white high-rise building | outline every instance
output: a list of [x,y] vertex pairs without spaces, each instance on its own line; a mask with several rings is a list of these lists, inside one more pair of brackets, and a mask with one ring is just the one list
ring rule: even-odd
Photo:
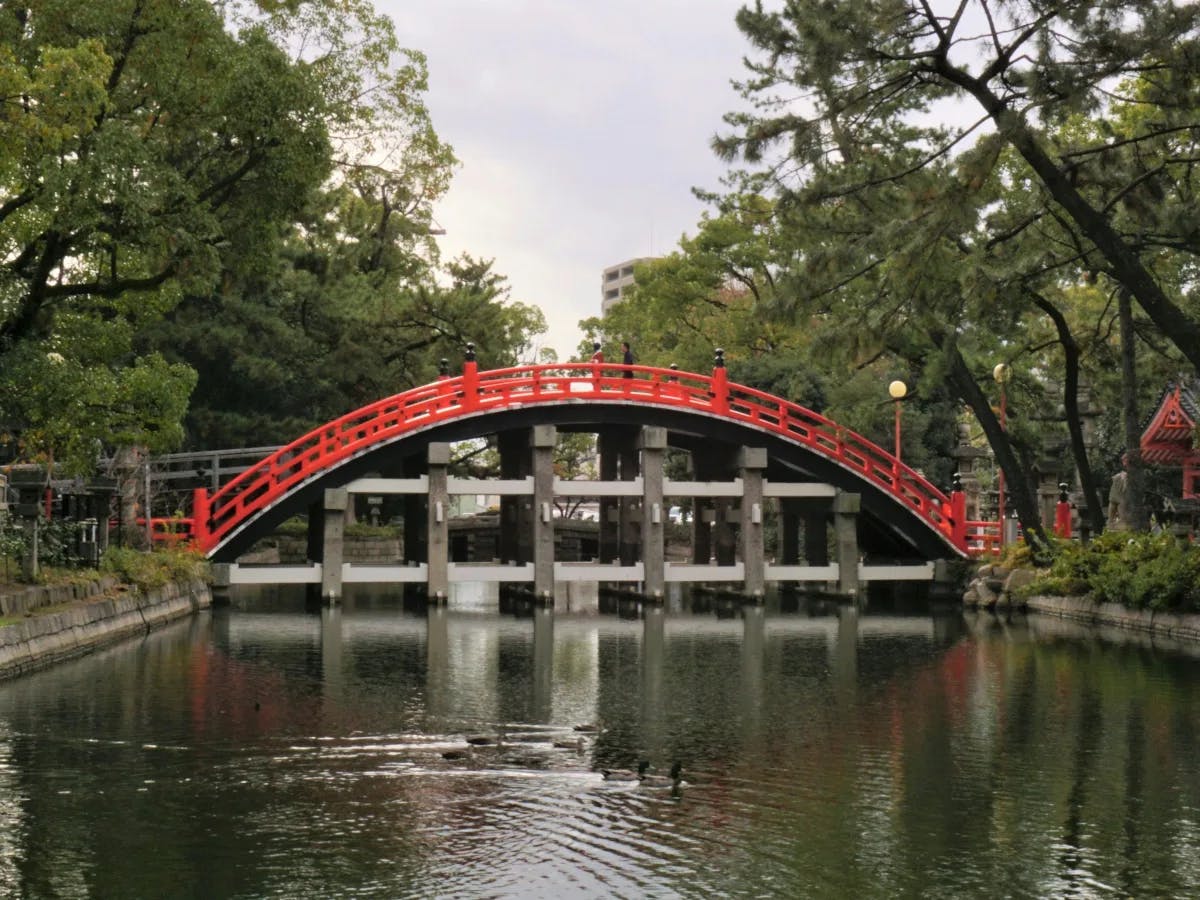
[[621,301],[629,287],[635,283],[634,274],[634,266],[639,263],[651,261],[652,257],[643,257],[628,260],[604,269],[602,275],[602,299],[601,312],[602,316],[606,315],[613,305]]

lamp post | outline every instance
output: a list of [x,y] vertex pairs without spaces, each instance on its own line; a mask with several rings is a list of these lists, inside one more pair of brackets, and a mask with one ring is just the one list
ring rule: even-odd
[[907,394],[907,387],[904,381],[894,380],[888,385],[888,393],[894,402],[895,412],[894,423],[895,450],[894,454],[898,463],[901,458],[901,402]]
[[[1000,424],[1002,432],[1006,432],[1006,382],[1010,379],[1011,369],[1006,363],[1000,362],[993,369],[993,378],[999,384],[1000,399],[999,412]],[[998,473],[998,505],[999,547],[1003,548],[1005,541],[1005,477],[1003,467],[1000,465]]]

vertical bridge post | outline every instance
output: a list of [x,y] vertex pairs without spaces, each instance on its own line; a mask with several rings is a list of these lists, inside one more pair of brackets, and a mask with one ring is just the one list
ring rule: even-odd
[[741,517],[739,535],[741,553],[745,574],[743,591],[746,595],[761,599],[765,592],[765,563],[763,517],[763,473],[767,464],[767,452],[765,448],[743,447],[740,454],[739,467],[742,482]]
[[450,460],[450,446],[446,443],[436,442],[430,444],[427,451],[428,471],[427,533],[426,538],[427,583],[427,596],[430,601],[443,602],[448,598],[449,590],[448,566],[449,562],[449,517],[448,467]]
[[555,553],[554,536],[554,451],[556,443],[556,428],[551,425],[534,425],[530,438],[534,486],[533,507],[533,534],[534,590],[536,598],[543,602],[553,602]]
[[858,563],[859,557],[857,530],[857,520],[861,507],[861,494],[845,492],[839,490],[834,499],[833,505],[835,540],[839,570],[838,592],[850,596],[857,594],[859,587]]
[[644,576],[643,593],[648,597],[660,599],[664,596],[665,586],[665,521],[663,485],[664,475],[664,453],[667,446],[667,432],[664,427],[643,427],[639,441],[641,452],[641,469],[643,481],[642,523],[641,536],[641,556]]
[[324,490],[322,523],[321,560],[321,595],[323,602],[331,604],[340,600],[343,590],[343,577],[345,517],[350,495],[345,488],[337,488]]

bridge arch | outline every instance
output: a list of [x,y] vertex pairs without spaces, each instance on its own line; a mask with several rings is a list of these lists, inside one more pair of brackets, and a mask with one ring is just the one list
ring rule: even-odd
[[589,363],[528,366],[479,372],[470,359],[460,374],[371,403],[314,430],[274,452],[211,495],[198,489],[193,504],[193,537],[210,559],[230,562],[286,518],[304,511],[328,489],[381,468],[382,461],[421,454],[430,443],[462,440],[537,424],[552,424],[564,430],[596,430],[613,426],[665,426],[672,445],[697,451],[714,442],[767,448],[769,481],[821,481],[861,495],[866,544],[888,555],[934,559],[967,554],[964,512],[948,496],[878,445],[797,404],[727,380],[723,365],[706,375],[645,366],[595,366]]

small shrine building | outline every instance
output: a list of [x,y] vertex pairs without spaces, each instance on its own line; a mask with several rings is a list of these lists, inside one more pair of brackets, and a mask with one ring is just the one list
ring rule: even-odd
[[1176,383],[1167,387],[1154,414],[1142,433],[1140,447],[1143,461],[1152,465],[1182,468],[1181,498],[1186,499],[1200,499],[1200,451],[1196,447],[1196,424],[1200,417],[1200,405],[1195,388]]

